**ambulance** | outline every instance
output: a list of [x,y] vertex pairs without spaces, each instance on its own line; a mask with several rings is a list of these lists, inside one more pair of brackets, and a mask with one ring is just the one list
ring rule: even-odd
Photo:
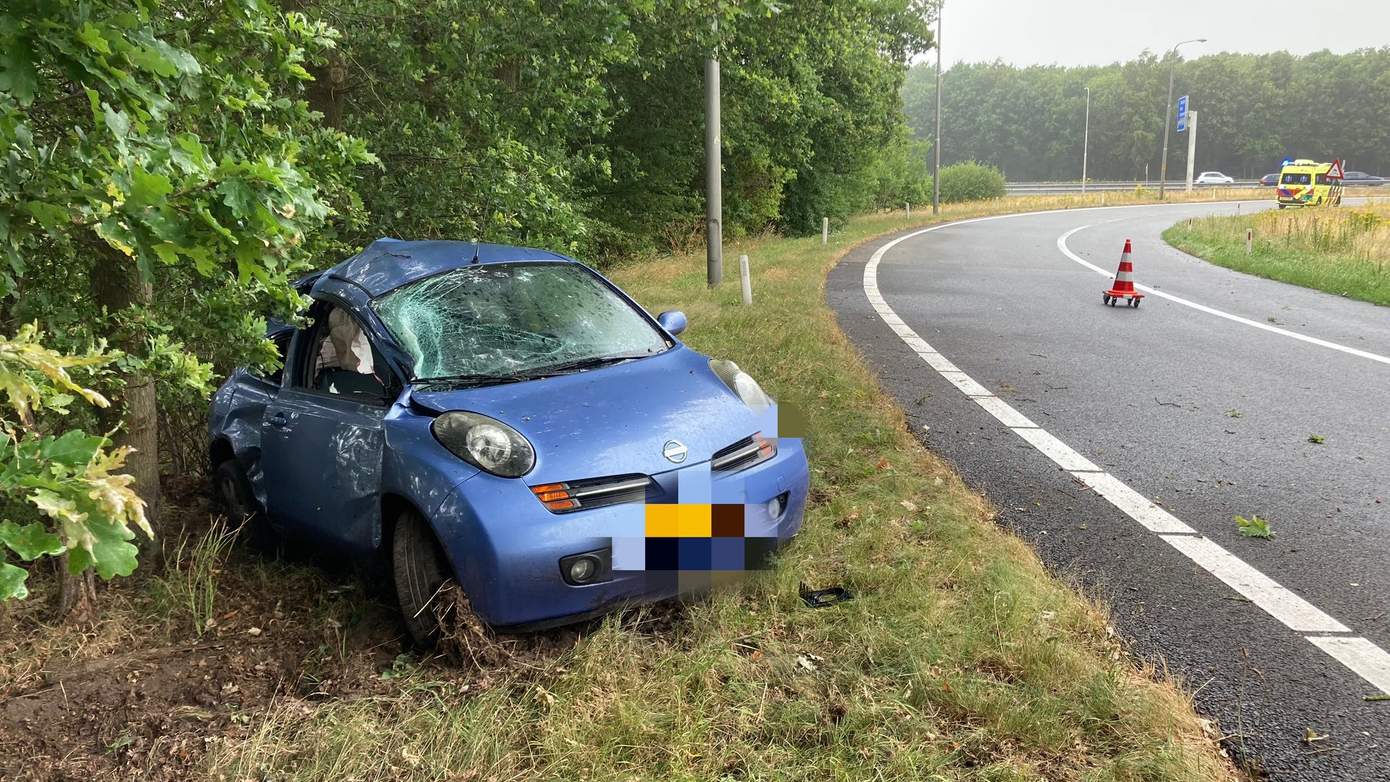
[[1341,160],[1335,160],[1331,163],[1320,163],[1307,159],[1299,159],[1283,165],[1276,187],[1276,195],[1279,208],[1298,206],[1340,205],[1342,196],[1343,165]]

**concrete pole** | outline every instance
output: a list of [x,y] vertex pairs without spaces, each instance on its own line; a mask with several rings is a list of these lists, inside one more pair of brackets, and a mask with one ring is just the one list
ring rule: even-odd
[[1081,190],[1082,194],[1086,192],[1089,125],[1089,113],[1090,95],[1091,91],[1089,86],[1085,88],[1086,92],[1085,126],[1083,137],[1083,164]]
[[1167,162],[1169,138],[1169,126],[1175,121],[1172,112],[1174,83],[1175,73],[1175,63],[1170,69],[1170,77],[1167,100],[1165,104],[1164,115],[1164,129],[1159,188],[1159,201],[1165,198]]
[[942,138],[941,133],[942,82],[941,67],[941,43],[942,9],[944,5],[944,0],[938,0],[936,33],[934,43],[937,55],[936,68],[936,91],[933,184],[933,215],[940,214],[940,169]]
[[[707,218],[707,284],[711,287],[717,286],[722,280],[722,157],[720,103],[720,64],[712,51],[705,65],[706,119],[705,150],[706,154]],[[716,19],[712,24],[714,31],[718,32],[718,24]]]
[[1186,181],[1186,192],[1191,193],[1193,185],[1195,160],[1195,139],[1197,132],[1197,111],[1189,109],[1188,129],[1187,131],[1189,135],[1188,142],[1187,160]]
[[1173,111],[1173,95],[1176,64],[1176,54],[1179,47],[1188,43],[1205,43],[1207,39],[1191,39],[1177,43],[1169,50],[1169,54],[1174,55],[1174,60],[1170,67],[1170,77],[1167,100],[1164,110],[1164,130],[1159,189],[1159,199],[1163,201],[1166,185],[1166,170],[1168,151],[1169,129],[1175,118]]

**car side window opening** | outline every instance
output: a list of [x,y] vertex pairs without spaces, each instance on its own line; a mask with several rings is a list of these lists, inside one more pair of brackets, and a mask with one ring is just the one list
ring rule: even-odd
[[279,387],[282,383],[289,345],[293,334],[293,330],[283,330],[268,338],[275,344],[280,364],[273,372],[266,372],[259,368],[251,367],[247,368],[248,373]]
[[326,393],[367,397],[379,400],[386,396],[387,384],[378,368],[385,369],[364,331],[352,315],[340,307],[328,305],[327,313],[318,315],[312,328],[311,353],[311,364],[308,368],[309,387]]

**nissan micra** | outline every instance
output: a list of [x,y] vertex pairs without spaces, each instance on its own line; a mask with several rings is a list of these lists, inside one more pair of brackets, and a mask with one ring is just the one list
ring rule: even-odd
[[801,526],[808,488],[808,465],[799,439],[777,433],[777,407],[754,380],[730,361],[712,360],[681,344],[686,316],[673,310],[653,318],[611,282],[574,259],[541,250],[466,242],[380,240],[341,264],[299,282],[312,302],[298,328],[274,323],[268,335],[282,352],[283,368],[273,374],[239,368],[216,392],[210,410],[210,453],[215,493],[234,518],[342,555],[388,563],[406,626],[416,643],[429,644],[439,629],[430,602],[452,578],[482,620],[501,629],[535,628],[571,622],[625,605],[673,597],[694,583],[681,574],[688,561],[641,559],[645,513],[654,506],[741,508],[747,525],[778,546]]

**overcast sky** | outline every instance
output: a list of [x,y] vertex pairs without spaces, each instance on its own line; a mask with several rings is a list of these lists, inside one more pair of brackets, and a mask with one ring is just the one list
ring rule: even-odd
[[[1183,39],[1208,38],[1208,44],[1186,44],[1181,51],[1188,58],[1221,51],[1256,53],[1284,50],[1302,54],[1327,48],[1335,52],[1390,45],[1390,0],[1144,0],[945,0],[942,23],[942,65],[1000,59],[1013,64],[1103,64],[1132,59],[1146,48],[1159,54]],[[922,58],[934,61],[934,52]]]

